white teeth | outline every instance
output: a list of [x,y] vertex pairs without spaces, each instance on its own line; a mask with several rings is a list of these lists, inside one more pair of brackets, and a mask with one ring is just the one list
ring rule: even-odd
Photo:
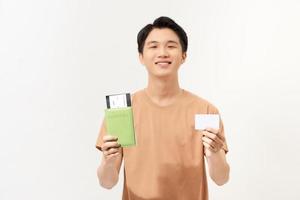
[[156,62],[156,64],[171,64],[171,62]]
[[160,66],[168,66],[170,64],[166,62],[158,62],[160,63],[156,63]]

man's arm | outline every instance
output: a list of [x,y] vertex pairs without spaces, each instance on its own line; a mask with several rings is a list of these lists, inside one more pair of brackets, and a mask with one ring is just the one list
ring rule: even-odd
[[103,137],[103,144],[101,147],[101,149],[103,153],[102,160],[100,166],[98,167],[97,174],[99,182],[101,186],[107,189],[110,189],[117,184],[119,177],[119,173],[122,162],[122,153],[123,155],[122,149],[118,143],[116,142],[117,140],[118,139],[108,135]]
[[220,135],[219,135],[217,130],[211,129],[207,129],[203,131],[203,139],[202,137],[204,148],[205,146],[205,154],[207,161],[209,170],[209,174],[211,178],[216,184],[220,186],[226,183],[229,179],[229,175],[230,169],[229,165],[226,160],[226,157],[225,152],[222,147],[223,147],[225,139]]

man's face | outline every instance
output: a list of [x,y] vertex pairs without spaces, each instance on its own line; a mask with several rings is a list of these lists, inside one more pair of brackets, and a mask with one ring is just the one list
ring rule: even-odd
[[139,57],[142,64],[145,65],[150,75],[158,77],[165,77],[169,76],[176,75],[178,70],[180,66],[184,61],[186,57],[186,53],[183,53],[179,38],[173,30],[167,28],[159,29],[156,28],[151,31],[146,39],[143,51],[143,54],[140,54]]

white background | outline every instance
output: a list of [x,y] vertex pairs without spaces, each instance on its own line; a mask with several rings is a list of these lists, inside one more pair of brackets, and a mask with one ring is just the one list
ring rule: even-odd
[[207,99],[217,106],[221,112],[224,123],[230,151],[227,158],[231,166],[231,181],[222,187],[215,186],[210,180],[209,185],[211,199],[240,200],[295,200],[300,199],[299,188],[299,172],[300,158],[299,154],[300,72],[300,2],[296,0],[281,1],[277,0],[234,0],[166,1],[158,0],[146,1],[58,0],[0,0],[0,163],[0,200],[7,200],[78,200],[121,199],[123,181],[122,172],[118,185],[111,190],[100,188],[97,181],[96,171],[101,159],[100,153],[94,147],[105,106],[105,95],[122,92],[133,92],[146,86],[147,80],[146,70],[138,61],[136,35],[143,26],[162,15],[170,16],[185,29],[189,37],[188,59],[180,71],[180,82],[182,87]]

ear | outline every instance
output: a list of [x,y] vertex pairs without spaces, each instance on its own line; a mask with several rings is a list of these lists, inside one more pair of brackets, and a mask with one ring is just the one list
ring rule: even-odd
[[144,65],[144,61],[143,54],[141,53],[139,53],[139,59],[141,64]]
[[182,55],[182,64],[185,62],[187,55],[185,51]]

